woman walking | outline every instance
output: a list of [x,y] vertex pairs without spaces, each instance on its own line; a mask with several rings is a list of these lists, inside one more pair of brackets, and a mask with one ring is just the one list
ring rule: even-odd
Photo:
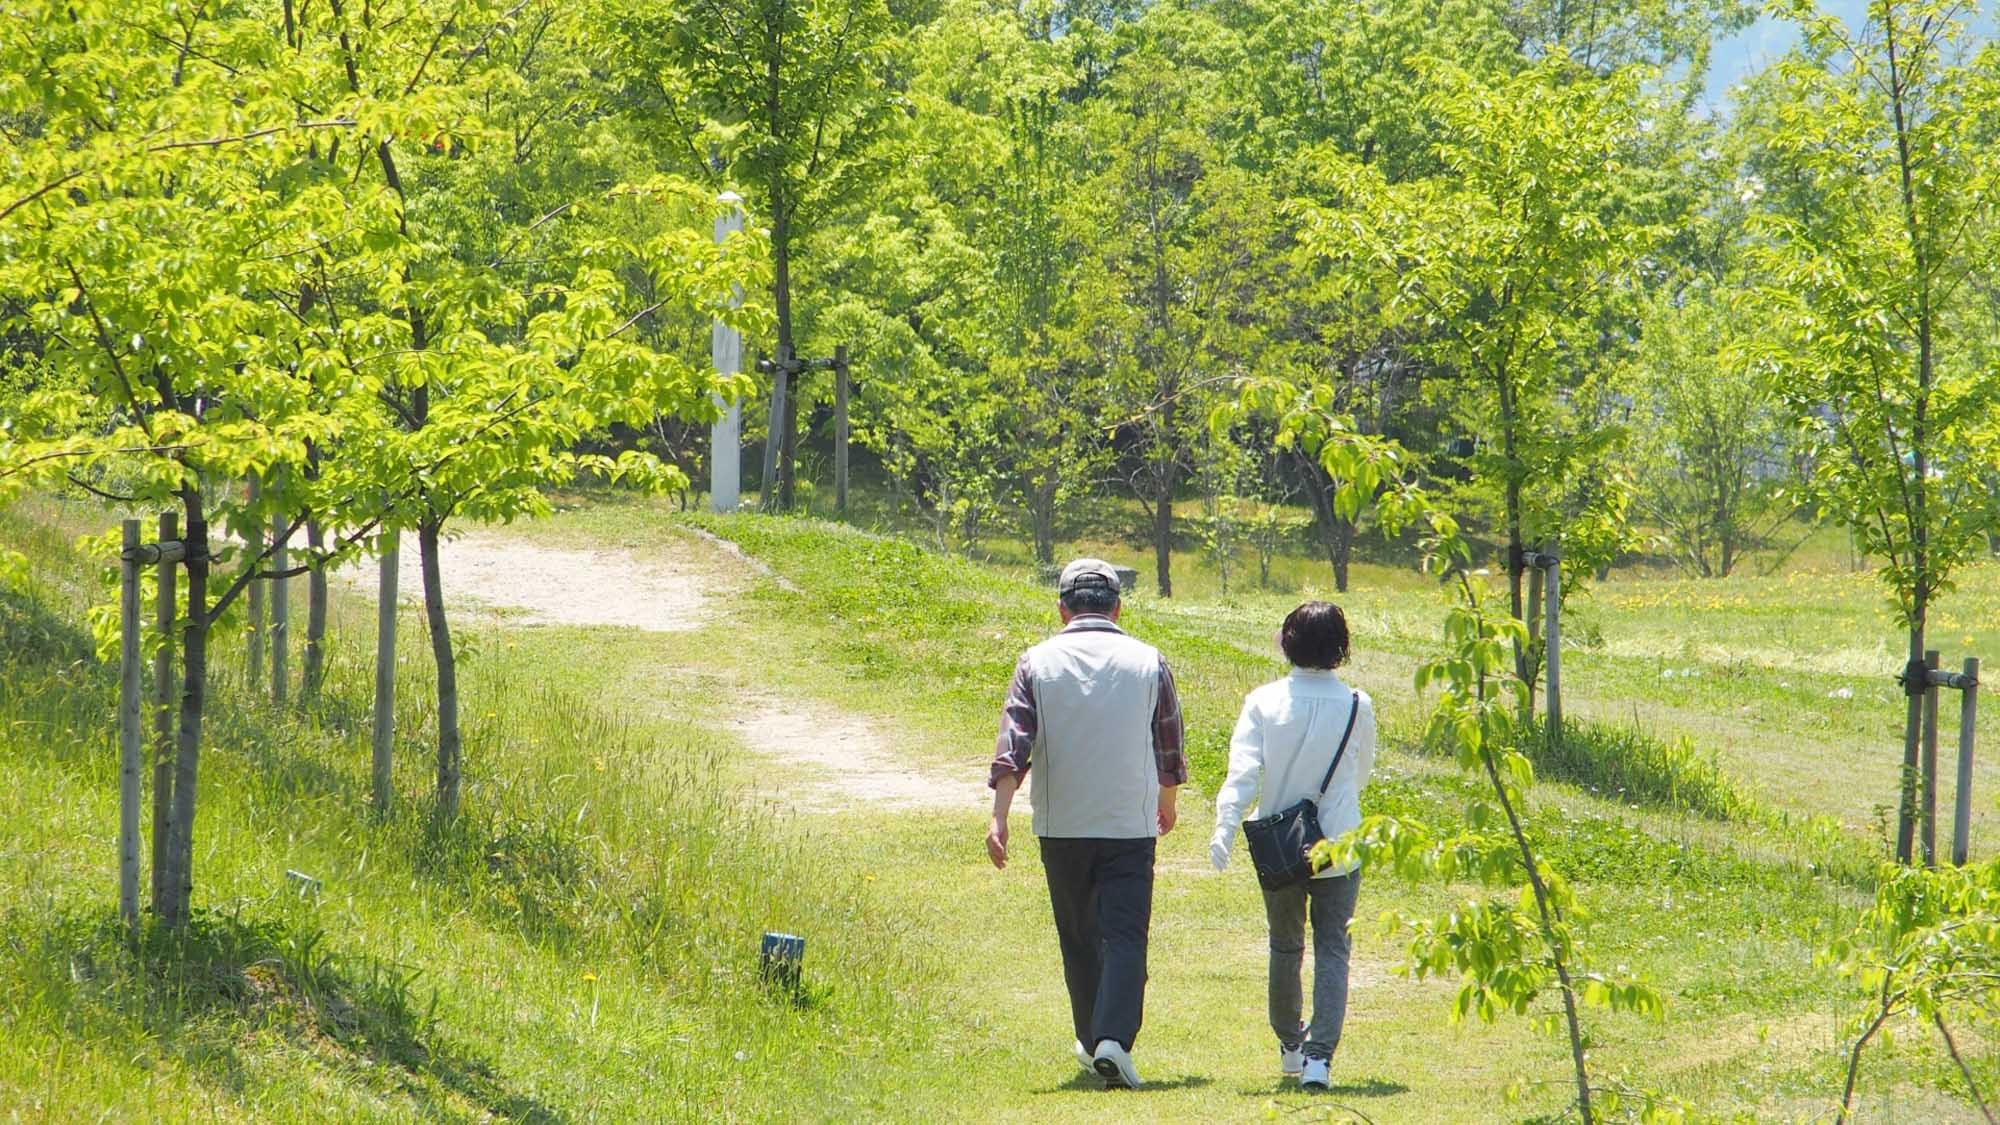
[[[1236,832],[1253,805],[1264,814],[1286,809],[1305,797],[1317,801],[1320,829],[1327,840],[1336,839],[1360,824],[1359,794],[1370,776],[1375,752],[1375,722],[1369,697],[1345,684],[1335,672],[1350,656],[1350,635],[1342,610],[1328,602],[1302,603],[1284,620],[1278,643],[1292,667],[1290,674],[1248,694],[1232,738],[1227,780],[1218,794],[1210,860],[1217,871],[1226,869]],[[1280,890],[1263,892],[1269,931],[1268,1017],[1279,1042],[1281,1073],[1298,1076],[1304,1089],[1325,1089],[1329,1084],[1330,1061],[1339,1044],[1346,1011],[1350,946],[1349,929],[1361,878],[1359,867],[1334,868]],[[1301,972],[1307,919],[1312,929],[1314,953],[1313,1005],[1309,1024],[1302,1021]],[[1322,781],[1338,753],[1340,762],[1322,788]]]

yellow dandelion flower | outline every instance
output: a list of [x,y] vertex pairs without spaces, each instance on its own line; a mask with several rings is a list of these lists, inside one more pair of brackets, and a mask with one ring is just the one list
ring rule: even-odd
[[595,983],[598,978],[594,972],[585,972],[581,979],[586,983]]

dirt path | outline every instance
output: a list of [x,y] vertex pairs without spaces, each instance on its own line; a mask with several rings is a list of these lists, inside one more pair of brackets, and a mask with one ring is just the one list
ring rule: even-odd
[[[470,603],[507,613],[514,623],[632,628],[652,632],[682,632],[700,629],[717,615],[719,597],[734,588],[718,567],[689,565],[693,560],[684,556],[645,558],[624,550],[568,549],[543,546],[495,528],[445,541],[440,552],[441,578],[448,607]],[[399,593],[404,601],[421,601],[422,582],[418,552],[406,549],[400,556]]]
[[[669,633],[699,630],[726,615],[728,596],[763,577],[794,589],[726,540],[677,536],[666,549],[645,555],[623,548],[574,549],[546,546],[500,529],[485,529],[447,541],[441,549],[442,582],[448,605],[472,605],[501,613],[509,625],[559,625],[633,629]],[[985,795],[964,777],[940,777],[908,764],[881,730],[865,719],[814,703],[780,699],[753,685],[736,684],[727,726],[748,749],[771,758],[780,768],[760,790],[801,811],[840,812],[860,805],[896,809],[977,809]],[[415,551],[406,551],[400,560],[399,591],[404,601],[421,600],[421,576]],[[351,581],[372,583],[372,572],[350,572]]]

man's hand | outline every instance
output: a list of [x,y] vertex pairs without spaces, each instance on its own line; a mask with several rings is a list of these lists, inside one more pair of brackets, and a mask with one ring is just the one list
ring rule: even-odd
[[1178,789],[1163,787],[1160,792],[1157,820],[1159,835],[1163,836],[1171,832],[1177,822],[1176,794]]
[[988,855],[996,869],[1005,869],[1008,857],[1008,822],[1012,799],[1020,783],[1018,774],[999,777],[993,785],[994,799],[986,844]]

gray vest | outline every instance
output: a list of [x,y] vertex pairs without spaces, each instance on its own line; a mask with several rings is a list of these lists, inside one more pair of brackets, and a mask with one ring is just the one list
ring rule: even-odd
[[1083,628],[1071,628],[1030,649],[1027,654],[1039,721],[1031,762],[1030,787],[1034,831],[1038,836],[1064,838],[1150,838],[1157,835],[1158,773],[1153,747],[1153,719],[1158,695],[1161,658],[1157,650],[1105,623],[1087,622]]

